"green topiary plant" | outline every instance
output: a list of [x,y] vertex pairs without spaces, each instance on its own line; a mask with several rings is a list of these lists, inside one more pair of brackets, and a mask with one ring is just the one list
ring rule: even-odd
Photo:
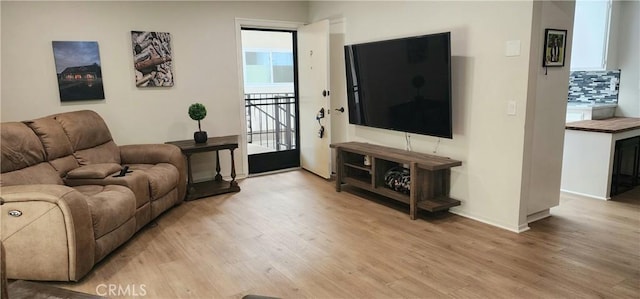
[[203,131],[201,129],[200,120],[204,119],[205,118],[207,113],[206,109],[204,105],[200,103],[194,103],[189,107],[188,112],[189,115],[191,119],[198,121],[198,127],[199,131]]

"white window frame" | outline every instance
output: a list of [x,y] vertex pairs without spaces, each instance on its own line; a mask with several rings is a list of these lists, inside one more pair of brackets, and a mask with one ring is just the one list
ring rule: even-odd
[[265,86],[287,86],[293,84],[293,82],[274,82],[273,65],[273,53],[291,53],[293,59],[295,59],[293,51],[288,49],[270,48],[242,48],[242,61],[243,73],[245,74],[247,73],[246,64],[246,52],[256,52],[269,53],[270,73],[271,83],[253,83],[243,82],[248,86],[256,87]]
[[[578,71],[601,70],[607,70],[609,44],[611,23],[612,7],[613,0],[606,0],[607,4],[607,10],[605,13],[605,23],[604,34],[602,42],[602,55],[599,66],[584,66],[578,67],[571,64],[571,71]],[[572,46],[572,52],[580,49],[575,47],[575,42]],[[575,32],[575,26],[574,29],[574,38],[576,37]],[[589,0],[585,0],[585,2],[590,2]],[[572,53],[572,57],[574,56]]]

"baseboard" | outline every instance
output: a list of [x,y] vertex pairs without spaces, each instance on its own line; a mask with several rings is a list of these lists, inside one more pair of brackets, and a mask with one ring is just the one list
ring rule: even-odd
[[562,189],[560,191],[566,195],[575,196],[582,198],[593,199],[604,200],[606,201],[612,199],[609,197],[603,197],[595,196],[587,194],[576,192],[575,192]]
[[530,229],[527,223],[519,226],[518,228],[514,228],[499,224],[489,220],[470,215],[466,213],[453,209],[449,209],[449,212],[457,215],[477,221],[493,226],[513,232],[517,233],[521,233]]
[[527,223],[531,223],[537,221],[551,216],[550,211],[550,209],[547,209],[545,210],[531,214],[527,216]]
[[519,225],[517,233],[520,233],[530,230],[530,226],[529,228],[528,223],[523,224]]

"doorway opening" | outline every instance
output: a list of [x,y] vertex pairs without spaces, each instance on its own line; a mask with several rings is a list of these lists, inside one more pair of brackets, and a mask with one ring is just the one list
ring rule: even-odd
[[247,146],[249,174],[254,174],[297,167],[300,167],[299,135],[297,71],[296,46],[296,31],[264,29],[242,27],[241,32],[244,91],[244,102],[247,124]]

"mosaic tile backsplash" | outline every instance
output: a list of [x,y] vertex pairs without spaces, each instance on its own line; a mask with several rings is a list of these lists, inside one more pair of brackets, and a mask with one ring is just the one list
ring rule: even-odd
[[617,103],[618,99],[620,76],[620,70],[608,70],[606,71],[571,71],[570,76],[568,96],[568,101],[571,102],[596,103]]

